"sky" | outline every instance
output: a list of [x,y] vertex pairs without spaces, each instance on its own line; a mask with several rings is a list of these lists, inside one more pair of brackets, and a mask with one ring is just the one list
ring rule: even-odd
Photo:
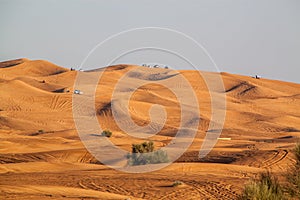
[[[1,61],[23,57],[31,59],[43,59],[68,68],[80,66],[95,46],[115,34],[128,30],[145,27],[160,27],[164,30],[171,29],[185,34],[201,45],[203,49],[190,48],[189,41],[168,33],[162,38],[156,34],[141,35],[137,33],[127,37],[116,38],[113,42],[101,46],[102,50],[96,50],[87,63],[95,68],[103,65],[96,58],[104,60],[109,57],[119,57],[120,53],[131,48],[133,43],[139,41],[143,44],[143,39],[154,44],[160,44],[165,41],[168,48],[174,48],[179,51],[181,55],[191,55],[191,59],[197,59],[201,62],[196,69],[214,71],[223,71],[236,74],[251,75],[261,75],[262,77],[300,83],[299,73],[300,69],[300,0],[208,0],[203,1],[199,0],[176,1],[172,0],[80,0],[0,0],[0,57]],[[148,50],[131,53],[115,62],[127,62],[140,65],[143,61],[175,65],[181,62],[178,58],[157,50],[152,51]],[[178,68],[189,69],[188,65],[182,62]],[[211,67],[210,58],[214,61],[218,68]]]

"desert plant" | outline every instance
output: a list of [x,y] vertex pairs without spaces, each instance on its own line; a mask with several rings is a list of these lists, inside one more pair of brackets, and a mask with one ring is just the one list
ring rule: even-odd
[[165,163],[169,161],[167,153],[165,151],[161,150],[154,151],[154,144],[151,140],[150,142],[144,142],[140,144],[133,144],[132,147],[132,153],[127,156],[129,166],[130,165],[143,165],[150,164]]
[[287,183],[288,181],[286,189],[290,196],[295,198],[300,199],[300,172],[299,168],[293,167],[292,167],[286,175]]
[[296,164],[297,166],[296,167],[300,168],[300,143],[297,143],[295,149],[294,148],[294,153],[296,160]]
[[103,136],[107,137],[111,137],[112,136],[112,132],[108,130],[104,130],[101,134]]
[[181,181],[174,181],[172,185],[172,187],[176,187],[183,184],[183,182]]
[[154,150],[154,144],[151,140],[150,142],[144,142],[140,144],[133,144],[132,147],[132,153],[144,153],[153,152]]
[[253,181],[249,184],[245,186],[245,189],[244,189],[242,194],[240,195],[238,199],[243,200],[281,200],[285,199],[283,190],[279,183],[278,182],[276,177],[272,176],[270,172],[264,172],[266,173],[261,173],[259,179]]
[[286,188],[291,197],[295,198],[300,199],[300,143],[298,143],[294,149],[294,154],[296,161],[295,165],[290,167],[287,173],[286,174],[287,184]]

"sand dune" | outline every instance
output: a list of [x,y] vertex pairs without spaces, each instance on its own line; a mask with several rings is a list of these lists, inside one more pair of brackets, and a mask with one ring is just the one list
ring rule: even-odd
[[6,65],[6,67],[2,67],[1,71],[3,71],[3,75],[6,75],[7,77],[8,78],[22,76],[31,76],[35,77],[46,76],[54,75],[62,73],[68,71],[68,70],[62,67],[60,67],[47,61],[39,60],[32,60],[34,61],[28,60],[23,60],[20,62],[11,62],[15,64],[11,65]]
[[[105,129],[111,130],[113,134],[110,140],[120,148],[130,150],[132,144],[144,141],[143,139],[133,138],[122,131],[113,117],[112,104],[121,112],[126,112],[124,97],[132,92],[128,108],[132,119],[138,126],[148,126],[150,122],[149,109],[155,104],[163,105],[167,118],[160,132],[152,138],[157,148],[166,146],[176,134],[181,121],[180,106],[176,95],[166,87],[156,84],[155,81],[171,81],[182,75],[189,81],[199,103],[200,115],[195,117],[200,119],[197,135],[189,149],[175,163],[164,169],[155,172],[133,175],[117,171],[104,166],[89,153],[79,139],[75,126],[72,113],[72,97],[75,79],[78,72],[69,70],[46,61],[32,61],[25,58],[0,63],[0,199],[169,199],[234,199],[242,189],[244,183],[261,171],[268,169],[280,175],[293,160],[290,150],[299,139],[300,129],[300,84],[264,79],[255,79],[250,77],[225,73],[220,73],[224,82],[225,91],[215,92],[219,95],[225,94],[227,102],[225,125],[221,137],[232,140],[219,140],[211,153],[203,159],[198,158],[199,150],[209,126],[211,115],[211,105],[210,94],[203,78],[197,71],[175,71],[163,69],[152,69],[138,66],[118,65],[82,73],[95,74],[103,72],[103,76],[96,87],[95,112],[100,125]],[[117,83],[125,74],[129,77],[125,85],[118,88],[117,98],[112,98]],[[152,80],[151,83],[133,90],[134,84]],[[182,187],[170,187],[176,179],[185,183]],[[181,84],[174,82],[181,94],[188,94]],[[186,105],[189,112],[193,117],[193,105]],[[156,126],[152,125],[148,129],[157,130]],[[154,113],[158,119],[162,113]]]
[[1,62],[0,64],[0,68],[6,68],[15,66],[25,62],[29,61],[29,60],[25,58],[21,58],[19,59],[12,60]]

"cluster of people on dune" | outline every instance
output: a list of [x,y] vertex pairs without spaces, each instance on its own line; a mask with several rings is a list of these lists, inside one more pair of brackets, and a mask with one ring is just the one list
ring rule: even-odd
[[169,67],[167,65],[163,66],[163,67],[157,64],[153,65],[149,64],[142,64],[142,66],[152,68],[163,68],[168,69]]

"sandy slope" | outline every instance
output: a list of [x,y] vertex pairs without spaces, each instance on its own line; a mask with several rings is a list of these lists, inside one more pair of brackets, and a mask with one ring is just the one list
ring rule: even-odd
[[[224,128],[221,137],[231,137],[230,141],[219,140],[212,152],[204,159],[198,159],[198,152],[209,125],[211,114],[209,92],[202,77],[196,71],[179,71],[189,81],[198,99],[200,110],[200,121],[197,136],[189,150],[173,164],[162,170],[144,174],[128,174],[107,168],[89,154],[79,139],[72,116],[72,94],[74,81],[77,73],[45,61],[33,61],[26,59],[20,59],[0,63],[0,199],[127,199],[233,199],[241,190],[244,183],[260,171],[269,169],[280,175],[293,160],[290,150],[298,139],[300,132],[300,85],[292,83],[221,73],[224,82],[227,104],[227,114]],[[120,65],[107,68],[97,88],[95,106],[97,110],[97,118],[102,127],[112,130],[113,134],[111,141],[123,149],[130,150],[131,144],[143,141],[143,140],[131,137],[120,130],[113,118],[111,110],[112,93],[118,81],[125,74],[129,74],[130,80],[121,89],[122,95],[128,94],[132,83],[151,79],[168,81],[179,87],[178,83],[172,81],[179,73],[162,69],[151,69],[135,66]],[[148,111],[154,103],[164,106],[167,116],[166,122],[159,134],[151,138],[158,148],[167,145],[176,134],[180,121],[180,106],[174,94],[167,88],[157,84],[147,84],[137,89],[130,98],[129,109],[131,116],[135,123],[141,126],[148,126],[150,117]],[[176,179],[184,182],[183,187],[169,187]],[[115,102],[121,110],[125,106],[120,95]],[[177,88],[184,95],[188,88]],[[100,73],[98,71],[80,73]],[[156,127],[149,126],[149,130]]]

